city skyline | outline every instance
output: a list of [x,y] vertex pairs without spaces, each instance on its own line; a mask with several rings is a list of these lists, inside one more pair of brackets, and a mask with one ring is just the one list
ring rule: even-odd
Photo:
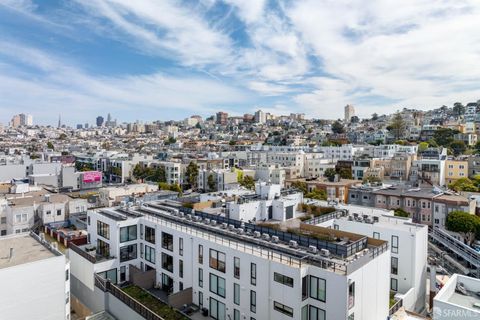
[[[374,113],[385,114],[403,108],[431,109],[459,101],[466,103],[478,100],[480,71],[471,67],[479,58],[479,6],[473,1],[458,1],[454,3],[441,1],[391,2],[380,5],[355,5],[310,1],[260,1],[246,2],[240,1],[156,2],[140,1],[50,2],[0,0],[0,71],[0,123],[7,123],[13,115],[21,112],[32,114],[38,124],[56,124],[58,114],[62,114],[62,122],[72,124],[90,122],[99,114],[114,113],[121,121],[148,120],[180,120],[192,114],[208,116],[222,110],[234,116],[261,110],[278,114],[305,113],[307,117],[334,119],[343,117],[342,106],[354,104],[358,116],[365,117]],[[447,41],[446,35],[456,35]]]

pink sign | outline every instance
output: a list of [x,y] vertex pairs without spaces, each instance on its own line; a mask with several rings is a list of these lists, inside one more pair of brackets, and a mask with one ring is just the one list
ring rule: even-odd
[[98,171],[88,171],[83,173],[83,183],[89,183],[100,182],[102,178],[102,173]]

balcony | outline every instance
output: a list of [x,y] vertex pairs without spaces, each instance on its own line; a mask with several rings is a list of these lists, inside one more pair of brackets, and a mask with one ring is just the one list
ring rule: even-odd
[[114,259],[114,257],[106,257],[102,255],[96,253],[95,247],[91,245],[86,245],[78,246],[73,243],[70,243],[69,248],[71,250],[90,262],[94,264],[112,259]]

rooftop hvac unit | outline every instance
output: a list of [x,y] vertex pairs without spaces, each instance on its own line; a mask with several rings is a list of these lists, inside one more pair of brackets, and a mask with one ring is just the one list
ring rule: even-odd
[[329,257],[330,255],[330,251],[326,249],[321,249],[320,252],[321,255],[325,257]]
[[297,241],[293,240],[290,240],[289,243],[289,247],[294,248],[298,248],[298,244]]
[[368,217],[364,219],[365,223],[367,223],[372,224],[373,222],[373,220],[369,217]]
[[357,259],[361,257],[361,254],[359,253],[355,253],[355,258]]
[[195,221],[200,222],[202,219],[203,218],[199,216],[195,216],[194,219]]
[[187,220],[191,220],[192,219],[192,215],[191,214],[187,214],[186,217]]
[[274,235],[274,236],[271,237],[272,242],[274,243],[278,243],[279,241],[279,237]]
[[363,253],[366,254],[369,252],[369,249],[367,248],[363,250]]
[[349,215],[348,217],[348,221],[353,221],[353,219],[354,219],[352,215]]
[[228,226],[228,230],[233,231],[234,231],[235,227],[235,226],[231,224],[229,225]]
[[319,253],[318,252],[318,248],[316,246],[310,245],[308,248],[308,252],[315,254]]
[[215,220],[211,220],[210,224],[213,226],[216,226],[217,225],[217,221]]
[[182,212],[179,212],[179,217],[183,217],[182,218],[186,215]]
[[259,231],[255,231],[254,230],[253,235],[255,238],[260,238],[261,237],[261,233]]
[[241,235],[242,234],[244,234],[244,229],[242,228],[238,228],[237,231],[237,233]]
[[222,223],[221,226],[222,229],[227,229],[228,224],[226,223]]
[[262,239],[265,239],[263,240],[269,241],[270,239],[270,235],[266,233],[265,233],[263,234],[262,235]]
[[204,218],[204,223],[208,225],[209,223],[210,225],[211,220],[207,218],[205,220]]

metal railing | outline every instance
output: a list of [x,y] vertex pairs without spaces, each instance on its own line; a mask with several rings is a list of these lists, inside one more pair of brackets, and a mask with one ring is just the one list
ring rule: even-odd
[[435,227],[430,230],[429,235],[433,240],[440,243],[451,251],[464,259],[474,266],[478,269],[480,268],[480,253],[479,253],[467,245],[456,239],[450,235],[446,232],[438,228]]
[[87,260],[92,263],[97,263],[97,261],[96,257],[88,253],[73,243],[70,243],[69,248],[69,249],[78,254]]
[[389,310],[389,316],[391,316],[397,312],[402,306],[403,308],[403,299],[400,299],[395,302],[395,303]]
[[317,225],[330,220],[341,217],[342,212],[336,211],[334,212],[333,212],[325,214],[303,221],[303,223],[313,225]]

